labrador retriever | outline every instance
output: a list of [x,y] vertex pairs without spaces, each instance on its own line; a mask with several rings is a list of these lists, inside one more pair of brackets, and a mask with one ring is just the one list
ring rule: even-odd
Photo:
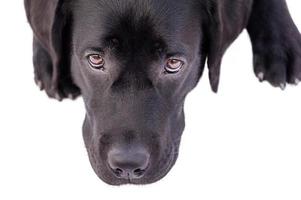
[[254,71],[260,81],[268,81],[271,85],[284,89],[287,83],[298,84],[301,79],[301,39],[300,34],[289,13],[285,0],[111,0],[25,0],[26,13],[34,34],[33,41],[33,59],[36,83],[40,88],[45,90],[49,97],[61,100],[65,98],[76,99],[80,94],[85,102],[86,116],[83,126],[83,136],[91,164],[95,172],[102,180],[111,185],[134,184],[148,184],[158,181],[166,175],[175,163],[184,126],[184,113],[183,108],[185,97],[197,84],[202,75],[206,62],[209,69],[209,79],[213,91],[217,93],[218,89],[222,58],[226,50],[242,31],[246,28],[250,36],[254,54]]

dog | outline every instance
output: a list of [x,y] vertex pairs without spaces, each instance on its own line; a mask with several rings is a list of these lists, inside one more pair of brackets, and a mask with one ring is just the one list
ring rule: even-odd
[[27,17],[33,31],[33,57],[35,81],[41,90],[45,90],[49,97],[61,100],[68,98],[74,99],[81,95],[85,103],[86,115],[83,126],[83,137],[91,164],[97,175],[105,182],[112,185],[135,184],[150,184],[162,179],[170,170],[176,162],[182,133],[184,129],[184,114],[183,107],[186,95],[196,86],[203,73],[206,63],[209,69],[209,78],[213,92],[218,91],[221,64],[223,56],[227,49],[243,30],[247,29],[252,43],[254,58],[254,72],[260,81],[268,81],[273,86],[285,89],[286,84],[298,84],[301,79],[301,39],[300,34],[289,13],[285,0],[134,0],[24,0]]

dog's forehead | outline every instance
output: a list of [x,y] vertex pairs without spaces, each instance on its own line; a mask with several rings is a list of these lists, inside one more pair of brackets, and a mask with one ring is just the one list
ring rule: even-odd
[[138,0],[140,1],[134,0],[74,0],[69,3],[72,5],[79,11],[84,12],[94,12],[92,13],[98,12],[98,14],[106,14],[110,13],[114,15],[119,15],[129,10],[133,10],[137,17],[147,14],[152,14],[159,17],[169,16],[176,15],[183,15],[183,12],[187,11],[187,9],[192,13],[192,8],[196,8],[195,10],[199,9],[195,7],[200,5],[199,1],[195,0]]
[[[180,31],[190,29],[190,34],[198,18],[198,14],[194,12],[196,4],[194,0],[141,0],[137,1],[133,0],[76,0],[73,5],[73,9],[75,20],[75,30],[82,32],[79,36],[89,36],[91,40],[97,40],[101,39],[100,36],[109,35],[113,35],[117,32],[125,36],[128,34],[135,34],[135,31],[139,32],[137,35],[151,36],[152,39],[154,35],[164,37],[165,40],[172,39],[179,37],[178,33],[185,33],[185,31]],[[77,39],[81,40],[84,38],[79,38]]]

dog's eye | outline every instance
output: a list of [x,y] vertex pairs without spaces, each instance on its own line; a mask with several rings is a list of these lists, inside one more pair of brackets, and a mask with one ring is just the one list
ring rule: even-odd
[[105,62],[104,57],[99,54],[92,54],[88,56],[88,60],[91,67],[98,70],[103,69]]
[[176,73],[180,71],[184,65],[185,63],[184,61],[177,59],[168,59],[168,60],[165,67],[166,72],[171,73]]

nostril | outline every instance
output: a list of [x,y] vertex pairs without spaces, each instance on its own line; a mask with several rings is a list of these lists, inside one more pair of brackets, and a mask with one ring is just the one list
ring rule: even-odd
[[113,170],[114,174],[118,177],[122,177],[123,175],[123,170],[119,168],[117,168]]
[[133,172],[135,176],[139,178],[140,177],[144,175],[145,171],[145,170],[139,168],[133,171]]

